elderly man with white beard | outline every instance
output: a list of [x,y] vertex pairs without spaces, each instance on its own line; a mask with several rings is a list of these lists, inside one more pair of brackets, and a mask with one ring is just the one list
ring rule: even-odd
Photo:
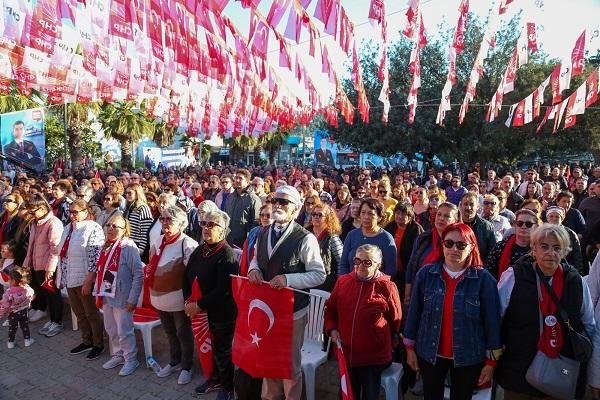
[[[275,222],[268,228],[263,229],[258,235],[255,247],[255,255],[250,264],[248,278],[251,283],[259,283],[265,279],[274,289],[281,289],[288,287],[305,290],[318,286],[325,281],[326,275],[317,238],[294,221],[303,204],[299,193],[294,187],[286,185],[277,189],[271,201],[273,208],[272,217]],[[295,291],[294,296],[294,320],[292,344],[292,379],[278,379],[264,378],[262,386],[262,399],[266,400],[284,397],[288,400],[300,400],[302,390],[301,354],[309,304],[309,296]]]

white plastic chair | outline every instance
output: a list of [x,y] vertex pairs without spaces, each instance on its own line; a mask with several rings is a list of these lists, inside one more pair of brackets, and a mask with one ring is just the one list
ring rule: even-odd
[[[78,325],[77,318],[71,307],[72,326],[72,330],[75,331],[79,330],[78,329]],[[66,288],[63,288],[61,291],[61,296],[66,299],[68,303],[68,293]]]
[[153,355],[152,344],[152,329],[162,324],[161,323],[158,313],[154,309],[143,304],[144,294],[144,288],[143,286],[138,301],[138,306],[134,312],[133,316],[134,328],[141,332],[143,341],[146,364],[148,368],[147,358]]
[[403,368],[402,364],[398,363],[392,363],[389,367],[382,372],[381,379],[381,385],[384,389],[387,400],[402,400],[403,396],[401,391],[399,389],[399,385],[403,375]]
[[309,293],[315,296],[310,296],[310,302],[308,314],[308,321],[304,335],[304,343],[301,351],[302,355],[301,365],[304,376],[306,395],[307,400],[315,400],[315,380],[316,368],[326,362],[328,354],[329,342],[327,344],[326,351],[323,351],[324,336],[323,331],[325,302],[330,296],[329,292],[316,289],[311,289]]

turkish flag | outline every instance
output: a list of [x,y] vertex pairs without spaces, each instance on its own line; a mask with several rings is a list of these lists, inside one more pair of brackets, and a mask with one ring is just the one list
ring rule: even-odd
[[342,348],[341,343],[336,343],[338,365],[340,377],[340,384],[341,396],[342,400],[353,400],[353,394],[350,381],[349,374],[346,362]]
[[292,374],[291,368],[292,363],[293,312],[294,302],[293,291],[289,289],[276,290],[266,283],[258,284],[253,284],[244,278],[234,276],[232,280],[232,289],[238,312],[233,343],[233,362],[253,377],[259,377],[283,379],[290,379]]
[[[213,369],[212,344],[213,339],[212,334],[209,329],[207,312],[203,310],[191,318],[192,329],[196,342],[197,351],[202,368],[204,376],[208,378],[212,376]],[[195,278],[192,284],[192,292],[187,301],[190,302],[196,302],[202,298],[202,295],[197,278]]]

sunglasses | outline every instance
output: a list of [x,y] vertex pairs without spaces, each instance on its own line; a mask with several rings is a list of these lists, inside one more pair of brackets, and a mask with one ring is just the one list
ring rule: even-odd
[[518,227],[522,227],[524,226],[529,229],[538,224],[535,223],[530,221],[516,221],[516,226]]
[[283,198],[272,198],[271,201],[272,204],[278,204],[284,206],[290,205],[291,201]]
[[312,217],[316,217],[320,218],[324,217],[324,214],[322,213],[312,212],[311,215]]
[[483,204],[487,206],[493,206],[497,205],[497,203],[492,201],[484,201]]
[[210,221],[201,221],[200,224],[200,226],[204,228],[206,227],[210,229],[214,228],[216,226],[221,227],[220,225],[214,222]]
[[364,259],[364,260],[357,257],[355,258],[354,259],[354,265],[358,267],[359,266],[361,265],[367,268],[369,268],[373,265],[373,261],[369,259]]
[[379,189],[378,188],[378,192],[382,194],[385,194],[389,192],[387,190]]
[[456,241],[456,242],[450,239],[447,239],[443,241],[443,245],[448,249],[452,249],[455,245],[457,249],[462,251],[466,249],[469,244],[469,243],[461,241]]
[[105,226],[106,228],[115,229],[125,229],[125,227],[119,226],[115,224],[109,223],[108,222]]
[[16,204],[17,202],[15,200],[11,199],[5,199],[4,203],[14,203]]

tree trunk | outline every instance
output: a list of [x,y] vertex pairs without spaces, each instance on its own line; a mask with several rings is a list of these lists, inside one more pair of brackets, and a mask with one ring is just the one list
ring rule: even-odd
[[275,166],[275,157],[278,150],[278,148],[271,147],[268,152],[269,165]]
[[119,140],[121,144],[121,165],[122,169],[131,171],[133,169],[132,158],[132,150],[133,146],[130,138],[124,138],[121,140]]
[[254,147],[253,151],[254,157],[254,164],[255,166],[259,166],[260,164],[260,156],[262,149],[262,145],[260,144],[258,144]]
[[81,165],[82,156],[81,135],[81,131],[78,126],[75,126],[67,128],[68,143],[71,163],[72,167],[79,166]]

